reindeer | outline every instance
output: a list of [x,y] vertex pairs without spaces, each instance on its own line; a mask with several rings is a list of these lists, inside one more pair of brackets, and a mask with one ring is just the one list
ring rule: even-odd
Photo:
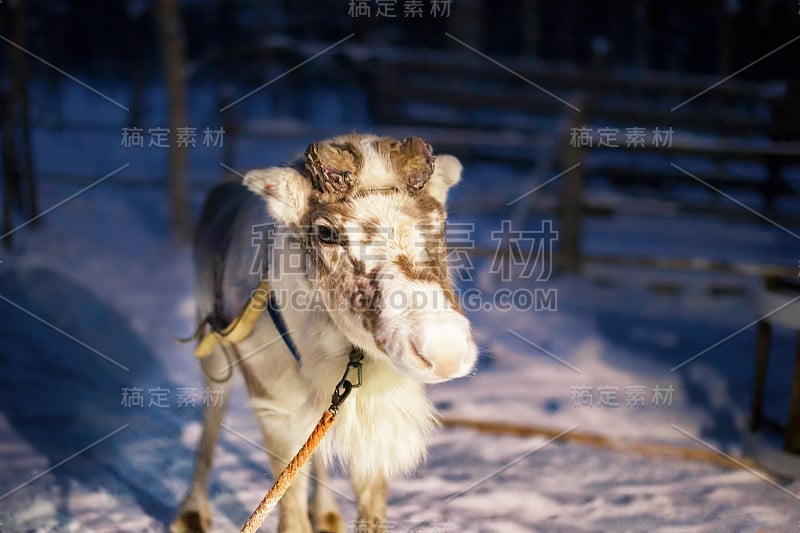
[[[479,353],[457,299],[446,266],[445,205],[448,189],[460,180],[462,165],[453,155],[433,155],[430,145],[418,138],[395,139],[363,134],[349,134],[309,145],[304,157],[287,166],[250,171],[243,177],[246,188],[230,183],[214,187],[205,202],[195,241],[196,293],[198,317],[217,329],[233,318],[263,276],[269,276],[271,292],[286,331],[267,313],[261,314],[250,336],[234,345],[218,345],[209,358],[201,360],[208,388],[226,396],[231,383],[223,378],[237,366],[241,372],[270,457],[271,474],[277,476],[303,443],[325,409],[354,349],[363,354],[363,384],[341,405],[336,422],[312,460],[314,476],[300,475],[281,501],[278,532],[342,532],[346,530],[327,482],[330,463],[337,462],[349,472],[357,503],[360,531],[386,531],[387,482],[414,469],[426,454],[426,440],[436,424],[436,414],[424,391],[424,384],[441,382],[470,374]],[[171,532],[208,531],[211,520],[207,491],[211,462],[225,407],[206,407],[192,484],[171,528]],[[259,247],[255,269],[251,229],[271,220],[275,228],[266,247]],[[287,266],[286,255],[275,251],[296,250],[294,267]],[[315,484],[311,503],[308,485]]]

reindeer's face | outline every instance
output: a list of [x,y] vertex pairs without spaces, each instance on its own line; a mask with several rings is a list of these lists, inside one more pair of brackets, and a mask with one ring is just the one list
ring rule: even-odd
[[292,226],[307,245],[307,280],[313,288],[318,289],[335,324],[354,345],[388,358],[398,370],[422,382],[436,382],[466,375],[473,367],[478,353],[467,322],[460,309],[446,269],[445,201],[448,188],[460,179],[461,165],[452,155],[433,157],[429,146],[418,138],[398,140],[362,135],[349,135],[309,146],[303,168],[278,168],[248,172],[245,181],[250,188],[266,197],[269,211],[279,221]]

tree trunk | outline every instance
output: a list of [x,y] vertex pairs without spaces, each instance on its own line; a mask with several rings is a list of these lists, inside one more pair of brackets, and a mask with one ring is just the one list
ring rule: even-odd
[[648,12],[648,7],[645,2],[638,1],[634,0],[633,10],[634,30],[634,52],[633,63],[636,68],[643,69],[648,68],[650,55],[649,50],[650,37],[649,36],[650,28],[648,22],[649,15]]
[[128,42],[129,49],[133,51],[129,58],[132,64],[132,80],[131,78],[132,91],[130,103],[130,109],[128,126],[132,128],[141,127],[144,114],[144,108],[145,86],[147,79],[147,66],[144,54],[138,52],[137,48],[144,29],[145,19],[147,15],[143,13],[134,13],[129,21]]
[[[453,3],[452,8],[457,15],[448,17],[446,21],[447,31],[457,38],[481,50],[484,44],[482,40],[483,32],[482,28],[486,19],[484,15],[484,4],[483,0],[461,0],[463,1]],[[448,39],[446,44],[452,49],[461,49],[462,45]],[[371,27],[376,25],[368,24]]]
[[19,189],[20,174],[14,139],[15,123],[13,109],[13,91],[9,90],[0,99],[3,105],[2,124],[2,158],[3,180],[3,201],[2,234],[5,236],[2,243],[4,247],[10,248],[12,244],[12,237],[10,233],[12,229],[13,215],[16,199],[16,193]]
[[[20,189],[25,188],[21,191],[20,199],[23,209],[27,207],[27,217],[34,220],[33,225],[38,224],[38,212],[37,189],[33,157],[31,130],[29,83],[29,63],[28,56],[20,50],[15,48],[13,68],[13,75],[16,79],[15,83],[20,115],[22,164],[21,171]],[[16,43],[23,47],[27,47],[26,30],[26,23],[23,3],[19,2],[15,12],[13,38]]]
[[735,48],[737,43],[735,31],[736,19],[739,9],[736,3],[730,0],[722,0],[720,7],[722,14],[722,27],[720,37],[720,48],[719,71],[720,75],[726,75],[732,72],[735,59]]
[[[20,184],[22,177],[16,145],[16,111],[18,99],[18,87],[19,81],[16,66],[18,61],[16,48],[9,46],[3,59],[6,66],[3,70],[10,73],[6,91],[0,95],[2,132],[2,137],[0,150],[2,159],[3,181],[3,207],[2,226],[3,244],[6,248],[10,248],[12,244],[11,232],[13,221],[13,213],[20,203]],[[20,7],[16,2],[6,6],[10,16],[1,21],[0,28],[4,33],[16,35],[18,27],[17,20]]]
[[[235,73],[232,67],[234,63],[233,53],[236,35],[235,18],[233,14],[238,12],[236,2],[232,0],[220,0],[218,4],[217,15],[219,37],[220,59],[218,87],[220,108],[227,106],[236,98]],[[234,152],[236,129],[236,111],[233,107],[222,112],[222,126],[225,138],[223,144],[222,161],[226,166],[234,167]],[[252,81],[259,86],[263,81],[259,75]],[[258,96],[258,98],[265,98],[266,91]],[[267,71],[263,70],[261,76]]]
[[795,454],[800,454],[800,335],[798,335],[797,345],[789,405],[789,416],[787,424],[784,447],[786,451]]
[[178,147],[175,136],[178,128],[187,127],[186,97],[183,34],[177,0],[158,0],[158,10],[159,32],[163,57],[163,65],[169,101],[169,128],[171,133],[169,153],[168,186],[173,236],[180,242],[189,242],[192,232],[186,173],[188,152],[186,147]]
[[521,11],[522,35],[522,48],[523,54],[527,57],[538,58],[539,54],[541,35],[541,24],[540,15],[541,7],[538,0],[530,0],[522,3]]

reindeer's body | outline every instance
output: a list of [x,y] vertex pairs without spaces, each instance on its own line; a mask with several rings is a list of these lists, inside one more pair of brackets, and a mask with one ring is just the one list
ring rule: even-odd
[[[316,531],[345,531],[332,496],[324,486],[327,475],[324,458],[336,458],[350,471],[358,503],[359,519],[373,531],[385,521],[387,480],[412,469],[424,457],[426,437],[434,424],[434,412],[424,393],[423,384],[465,375],[472,367],[477,353],[466,322],[454,301],[444,265],[443,206],[447,188],[459,178],[460,166],[451,156],[441,156],[434,166],[427,146],[415,139],[402,142],[369,136],[351,135],[309,147],[305,169],[288,167],[248,173],[244,183],[260,196],[231,184],[219,186],[210,193],[198,229],[195,252],[198,316],[229,320],[238,312],[262,277],[267,276],[300,361],[296,360],[268,313],[263,313],[250,336],[232,348],[234,363],[242,372],[269,451],[273,475],[277,476],[301,445],[327,406],[355,345],[365,353],[363,383],[344,404],[314,463],[318,481],[311,513]],[[206,491],[210,463],[225,408],[207,408],[194,482],[172,531],[206,530],[210,521]],[[307,503],[308,477],[300,476],[281,502],[280,531],[312,532]],[[203,364],[206,375],[224,377],[230,364],[220,346]],[[418,292],[429,297],[422,309],[388,303],[386,294]],[[274,239],[267,239],[267,224],[273,220],[290,227],[290,232],[273,232]],[[294,250],[294,268],[287,268],[288,255],[271,252],[266,244],[277,250]],[[434,237],[422,234],[414,226],[425,223],[435,226]],[[358,292],[365,299],[355,308],[341,305]],[[207,380],[207,386],[227,392],[229,385]],[[431,168],[426,178],[419,171],[428,161]],[[381,237],[375,235],[381,227],[390,230]],[[329,230],[337,234],[336,242],[331,242]],[[314,226],[311,237],[302,228]],[[364,257],[364,251],[380,252]]]

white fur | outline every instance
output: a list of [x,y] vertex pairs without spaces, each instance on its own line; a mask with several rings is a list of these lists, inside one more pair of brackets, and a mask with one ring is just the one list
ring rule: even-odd
[[433,407],[425,396],[422,385],[407,378],[398,378],[396,371],[391,367],[378,361],[371,361],[364,370],[364,384],[342,407],[339,418],[329,438],[323,445],[324,454],[329,461],[335,458],[354,476],[364,478],[377,478],[390,479],[409,473],[425,457],[427,440],[436,423]]
[[459,160],[452,155],[444,154],[436,157],[434,169],[434,173],[428,186],[429,193],[441,203],[445,206],[448,189],[460,181],[463,167]]
[[283,167],[272,167],[274,168],[252,170],[246,173],[243,180],[243,184],[256,194],[265,198],[269,210],[276,219],[288,224],[295,224],[299,221],[298,216],[302,212],[311,191],[311,187],[307,180],[303,179],[294,169]]

